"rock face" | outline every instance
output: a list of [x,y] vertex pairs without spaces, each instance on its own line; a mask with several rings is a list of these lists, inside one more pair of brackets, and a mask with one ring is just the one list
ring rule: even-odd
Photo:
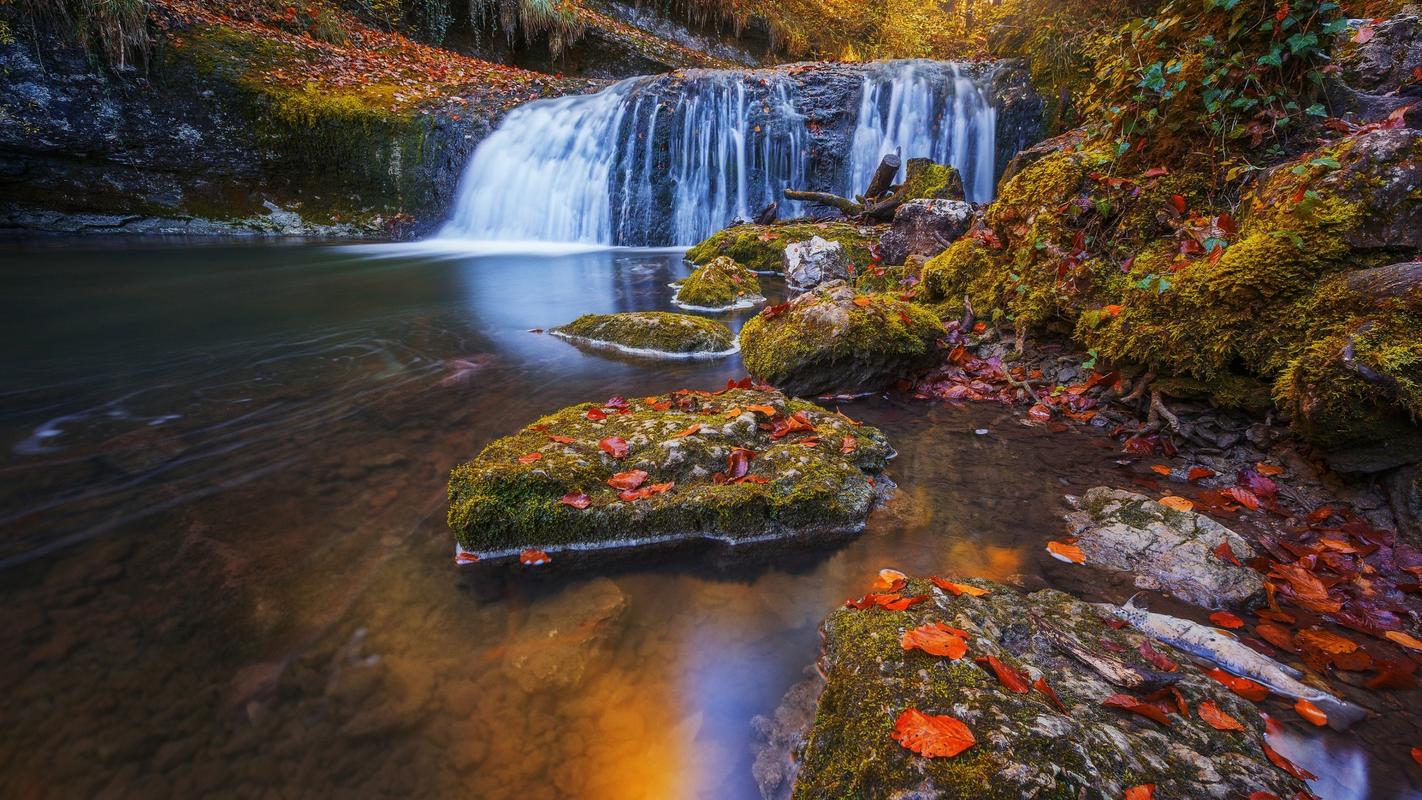
[[618,546],[690,538],[709,538],[729,541],[849,533],[859,530],[877,498],[877,480],[891,451],[881,432],[774,391],[736,388],[717,393],[681,391],[666,395],[569,407],[543,418],[518,433],[491,443],[472,461],[454,469],[449,486],[449,523],[463,548],[487,554],[570,545]]
[[913,200],[902,205],[895,213],[892,228],[880,238],[880,250],[883,263],[895,265],[902,264],[911,256],[930,258],[939,254],[966,232],[973,218],[973,207],[966,202],[949,200]]
[[721,323],[692,315],[663,312],[623,312],[603,315],[593,314],[585,315],[566,325],[552,329],[550,333],[581,343],[649,355],[689,356],[694,355],[726,355],[735,348],[735,340],[730,329]]
[[[968,581],[991,592],[986,597],[949,596],[926,581],[914,580],[900,594],[930,598],[906,611],[840,609],[826,619],[820,670],[827,678],[793,792],[796,799],[843,798],[1121,798],[1128,787],[1154,783],[1157,797],[1233,799],[1264,790],[1286,798],[1304,786],[1269,764],[1259,746],[1264,728],[1256,707],[1226,690],[1169,647],[1155,642],[1153,649],[1180,663],[1179,672],[1161,673],[1139,653],[1147,639],[1130,628],[1114,629],[1089,605],[1050,589],[1027,595],[984,581]],[[897,718],[910,707],[926,714],[952,716],[967,725],[977,743],[954,757],[925,758],[904,748],[891,736]],[[1069,653],[1072,648],[1088,654],[1108,653],[1102,642],[1110,642],[1110,657],[1155,684],[1173,685],[1181,699],[1167,691],[1170,727],[1102,702],[1115,694],[1145,697],[1151,689],[1119,686]],[[904,631],[940,621],[970,634],[966,656],[953,660],[900,646]],[[1029,684],[1042,677],[1066,708],[1061,710],[1040,690],[1010,692],[979,659],[991,656],[1025,675]],[[1200,720],[1199,709],[1207,700],[1241,724],[1245,731],[1219,731]]]
[[703,310],[721,310],[752,305],[764,302],[757,275],[726,256],[718,256],[705,266],[699,267],[678,286],[674,302],[680,306]]
[[1066,516],[1088,566],[1132,574],[1137,588],[1162,591],[1186,602],[1212,609],[1243,606],[1263,594],[1263,581],[1255,571],[1233,565],[1215,555],[1214,550],[1226,543],[1241,562],[1255,556],[1247,540],[1204,515],[1171,509],[1141,494],[1098,486],[1088,491],[1078,504],[1080,510]]
[[721,256],[726,256],[755,272],[779,272],[784,268],[785,252],[789,245],[816,237],[841,244],[851,264],[866,265],[872,261],[871,248],[881,232],[872,226],[861,226],[840,222],[817,222],[810,220],[799,220],[765,225],[737,224],[720,231],[688,250],[685,258],[695,264],[704,265]]
[[831,242],[816,236],[808,240],[787,246],[784,253],[783,270],[787,285],[793,290],[806,291],[827,281],[835,280],[846,281],[849,277],[849,263],[843,246],[837,242]]
[[904,303],[889,295],[859,295],[842,281],[831,281],[797,298],[781,309],[769,309],[746,323],[739,336],[743,357],[750,374],[795,396],[811,396],[824,393],[877,391],[895,379],[935,364],[939,357],[938,342],[944,328],[936,316],[920,306]]
[[1403,113],[1406,121],[1413,129],[1422,126],[1422,106],[1415,105],[1422,99],[1422,83],[1414,79],[1414,71],[1422,67],[1422,19],[1415,5],[1410,10],[1370,25],[1371,38],[1359,45],[1356,36],[1343,36],[1334,59],[1342,71],[1325,84],[1332,111],[1337,114],[1346,114],[1363,123],[1384,119],[1398,109],[1411,105],[1411,109]]

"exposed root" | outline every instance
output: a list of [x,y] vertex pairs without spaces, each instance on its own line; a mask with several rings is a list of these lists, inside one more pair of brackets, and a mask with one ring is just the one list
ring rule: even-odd
[[1153,430],[1165,429],[1175,433],[1182,433],[1179,419],[1165,404],[1160,390],[1151,391],[1151,396],[1147,421],[1147,428]]

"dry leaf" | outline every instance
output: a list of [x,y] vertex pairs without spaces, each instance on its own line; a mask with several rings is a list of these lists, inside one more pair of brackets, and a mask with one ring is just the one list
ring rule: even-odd
[[909,578],[906,574],[898,570],[890,568],[885,568],[878,571],[878,577],[872,588],[878,591],[898,591]]
[[1156,464],[1149,467],[1152,471],[1163,476],[1168,476],[1173,472],[1169,466],[1162,464]]
[[1080,547],[1073,544],[1068,544],[1053,540],[1047,543],[1047,550],[1056,559],[1070,563],[1079,564],[1084,564],[1085,560],[1085,556]]
[[990,656],[974,659],[979,664],[985,664],[992,669],[1003,686],[1010,691],[1017,693],[1026,693],[1030,692],[1030,686],[1022,673],[1013,667],[1004,663],[994,656]]
[[1384,635],[1388,639],[1404,647],[1417,651],[1422,652],[1422,642],[1410,635],[1400,631],[1387,631]]
[[1238,695],[1254,702],[1262,701],[1270,693],[1268,688],[1251,680],[1233,675],[1217,667],[1208,670],[1205,674],[1225,686]]
[[1297,713],[1306,720],[1316,726],[1321,727],[1327,725],[1328,722],[1326,713],[1311,702],[1305,699],[1299,698],[1294,707]]
[[1115,694],[1102,701],[1102,705],[1123,709],[1146,717],[1168,728],[1171,724],[1166,714],[1157,706],[1126,694]]
[[964,723],[950,716],[926,714],[911,708],[905,710],[896,721],[892,736],[902,747],[926,757],[953,757],[974,745],[976,741],[972,733]]
[[589,507],[591,503],[589,496],[584,493],[569,493],[560,498],[559,503],[576,509],[585,509]]
[[1245,623],[1241,618],[1232,612],[1224,611],[1220,611],[1211,614],[1209,618],[1213,623],[1220,627],[1230,629],[1238,629],[1244,627]]
[[907,631],[901,636],[901,645],[904,650],[919,649],[927,653],[956,660],[966,654],[968,647],[964,639],[957,635],[956,630],[941,623],[934,623],[920,626]]
[[1205,722],[1217,730],[1231,730],[1243,732],[1247,730],[1245,726],[1235,718],[1220,709],[1213,700],[1206,700],[1197,707],[1197,715]]
[[1143,784],[1126,789],[1122,800],[1153,800],[1154,796],[1154,784]]
[[951,582],[941,578],[933,577],[929,580],[939,588],[950,593],[955,596],[966,594],[973,597],[981,597],[990,594],[989,590],[984,589],[968,584]]
[[551,558],[545,551],[534,549],[525,549],[520,554],[520,564],[532,566],[546,564],[551,562]]
[[1193,510],[1194,506],[1193,502],[1185,498],[1172,495],[1159,499],[1160,504],[1177,511],[1186,512]]

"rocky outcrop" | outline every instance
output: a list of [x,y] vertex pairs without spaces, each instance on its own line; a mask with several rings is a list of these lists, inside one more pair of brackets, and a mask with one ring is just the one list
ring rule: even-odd
[[519,548],[614,547],[697,538],[735,541],[843,534],[859,531],[878,497],[890,448],[880,431],[770,390],[735,388],[716,393],[683,390],[666,395],[576,405],[546,416],[513,435],[491,443],[474,460],[454,469],[449,486],[449,523],[462,547],[488,557],[519,552]]
[[721,310],[750,306],[766,301],[761,292],[758,275],[725,256],[718,256],[703,266],[696,268],[688,278],[676,285],[677,291],[673,301],[679,306],[699,310]]
[[807,291],[827,281],[835,280],[844,281],[851,277],[848,258],[842,245],[815,236],[808,240],[792,244],[785,248],[783,270],[787,286],[793,290]]
[[906,203],[896,211],[891,229],[880,238],[880,253],[883,264],[902,265],[911,255],[929,259],[939,254],[966,232],[973,219],[973,207],[966,202],[947,200],[914,200]]
[[726,256],[756,272],[779,272],[784,269],[785,251],[789,245],[816,237],[842,245],[850,263],[857,266],[871,264],[873,247],[879,234],[879,228],[842,222],[817,222],[810,220],[797,220],[767,225],[734,225],[720,231],[688,250],[685,258],[695,264],[703,265],[720,256]]
[[1206,516],[1189,511],[1178,511],[1140,494],[1098,486],[1088,491],[1078,502],[1079,510],[1066,517],[1088,566],[1131,575],[1137,588],[1159,591],[1204,608],[1242,607],[1263,596],[1264,584],[1257,572],[1231,563],[1217,554],[1217,549],[1226,546],[1241,563],[1256,553],[1244,538]]
[[1412,106],[1403,112],[1406,123],[1413,128],[1422,127],[1422,81],[1416,80],[1416,70],[1422,69],[1422,15],[1416,5],[1390,18],[1365,24],[1368,36],[1353,35],[1342,37],[1335,57],[1339,70],[1325,84],[1333,113],[1362,122],[1374,122],[1384,119],[1400,109]]
[[773,307],[747,322],[739,335],[743,359],[750,374],[795,396],[810,396],[827,393],[854,393],[880,390],[894,380],[934,364],[940,357],[938,342],[944,331],[938,317],[920,306],[905,303],[888,294],[860,295],[842,281],[827,282],[781,307]]
[[718,322],[693,315],[663,312],[622,312],[613,314],[591,314],[580,317],[569,324],[552,329],[550,333],[588,346],[607,348],[638,355],[683,357],[728,355],[735,349],[735,339],[729,328]]
[[[925,600],[902,611],[846,608],[833,612],[823,625],[824,647],[819,666],[827,681],[801,760],[793,797],[955,797],[1014,800],[1025,797],[1121,798],[1129,787],[1154,783],[1156,797],[1239,798],[1261,790],[1289,798],[1304,785],[1270,764],[1261,748],[1263,723],[1257,709],[1205,675],[1181,654],[1130,629],[1108,625],[1095,608],[1051,589],[1025,595],[1004,586],[976,580],[966,581],[985,596],[948,593],[927,580],[912,580],[896,594]],[[897,720],[909,710],[955,718],[965,726],[974,743],[953,757],[926,757],[906,749],[894,737]],[[905,634],[917,628],[942,624],[963,631],[964,653],[956,659],[904,647]],[[1239,728],[1221,731],[1200,718],[1217,708]],[[1167,673],[1145,654],[1147,649],[1180,665]],[[1149,710],[1136,714],[1119,706],[1138,704]]]

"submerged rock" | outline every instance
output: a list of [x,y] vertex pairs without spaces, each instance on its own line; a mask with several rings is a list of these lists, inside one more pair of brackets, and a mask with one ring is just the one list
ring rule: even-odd
[[895,379],[932,365],[939,357],[937,342],[944,328],[935,315],[921,307],[899,301],[888,294],[860,295],[842,281],[831,281],[771,312],[771,308],[746,323],[739,336],[744,360],[750,374],[791,394],[805,396],[834,392],[878,391]]
[[783,269],[785,249],[793,243],[806,241],[815,236],[842,245],[851,264],[863,266],[872,262],[871,247],[878,241],[878,229],[839,222],[816,222],[809,219],[765,225],[740,224],[718,232],[689,250],[685,258],[696,264],[706,264],[718,256],[728,256],[751,270],[759,272],[778,272]]
[[599,653],[599,645],[613,630],[627,609],[627,596],[614,582],[604,576],[536,603],[522,626],[502,649],[504,674],[527,693],[534,694],[552,689],[571,689],[582,682],[589,664]]
[[690,276],[679,284],[675,300],[677,304],[686,307],[716,310],[753,305],[764,301],[756,274],[726,256],[718,256],[709,263],[696,269]]
[[792,244],[786,247],[784,254],[783,270],[787,284],[791,289],[805,291],[831,280],[846,280],[850,277],[849,263],[844,248],[840,243],[827,241],[817,235],[806,241]]
[[462,547],[473,551],[501,553],[529,546],[592,545],[616,546],[686,538],[708,538],[732,541],[859,531],[878,496],[878,482],[891,451],[880,431],[771,390],[737,388],[715,393],[681,390],[668,395],[572,406],[545,417],[516,434],[491,443],[474,460],[453,470],[449,487],[449,523]]
[[585,315],[564,326],[552,329],[549,333],[593,346],[611,348],[639,354],[685,356],[727,354],[735,348],[735,341],[729,328],[719,322],[691,315],[666,312],[624,312],[604,315]]
[[[1128,787],[1154,783],[1157,797],[1240,798],[1262,790],[1287,798],[1304,785],[1268,763],[1260,746],[1264,726],[1255,706],[1224,689],[1166,645],[1152,644],[1155,651],[1181,664],[1176,672],[1163,673],[1140,653],[1149,639],[1129,628],[1114,629],[1093,607],[1052,589],[1026,595],[982,580],[970,582],[991,592],[986,597],[950,596],[917,579],[902,590],[903,596],[930,595],[930,599],[905,611],[840,609],[826,619],[820,670],[827,678],[795,786],[795,798],[857,797],[944,798],[1121,798]],[[968,726],[976,743],[955,757],[926,758],[903,748],[892,736],[897,718],[907,709],[956,718]],[[901,636],[909,629],[941,621],[971,634],[966,655],[955,660],[901,647]],[[1164,686],[1160,714],[1168,707],[1169,728],[1138,714],[1102,704],[1115,694],[1144,698]],[[1023,674],[1030,685],[1041,678],[1060,699],[1063,711],[1040,689],[1010,692],[981,659],[991,656]],[[1124,675],[1135,674],[1145,682],[1123,687],[1072,654],[1074,650],[1101,664],[1108,658]],[[1202,721],[1198,712],[1207,701],[1238,722],[1243,731],[1218,730]]]
[[973,218],[973,207],[966,202],[951,200],[932,199],[908,201],[896,211],[891,229],[880,238],[882,263],[897,265],[902,264],[911,256],[932,258],[945,250],[966,232]]
[[1256,555],[1244,538],[1206,516],[1192,512],[1177,511],[1141,494],[1099,486],[1088,491],[1079,503],[1080,510],[1067,516],[1088,566],[1132,574],[1137,588],[1162,591],[1186,602],[1211,609],[1243,605],[1263,594],[1263,581],[1255,571],[1232,564],[1215,554],[1216,548],[1226,544],[1241,562]]

